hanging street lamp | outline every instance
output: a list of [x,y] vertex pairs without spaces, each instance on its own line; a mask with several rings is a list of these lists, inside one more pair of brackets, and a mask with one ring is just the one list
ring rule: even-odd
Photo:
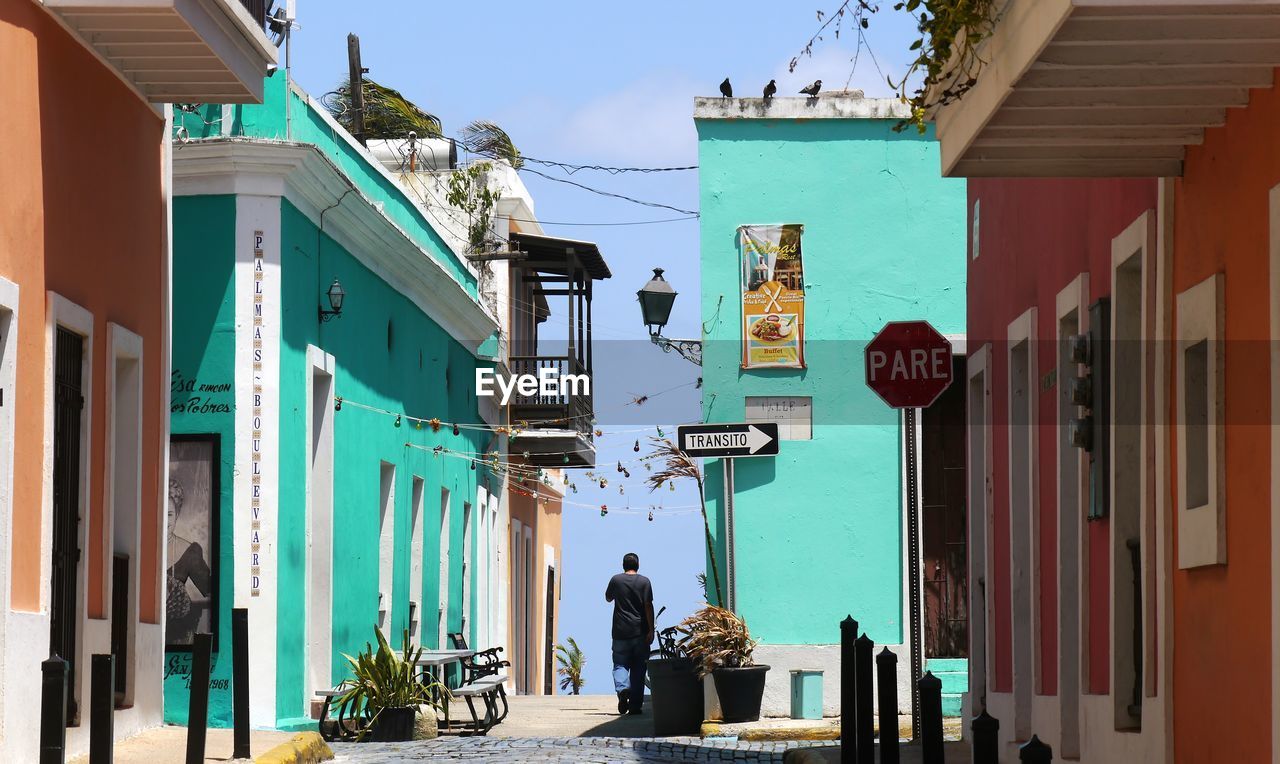
[[651,340],[665,352],[674,351],[687,360],[697,365],[702,366],[702,340],[670,339],[662,336],[661,331],[668,321],[677,293],[671,285],[663,278],[664,269],[655,267],[653,278],[636,293],[641,307],[642,317],[648,329]]

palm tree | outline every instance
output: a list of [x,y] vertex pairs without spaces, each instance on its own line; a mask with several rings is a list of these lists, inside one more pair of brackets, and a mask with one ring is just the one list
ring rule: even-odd
[[584,683],[583,676],[583,669],[585,665],[585,656],[573,638],[568,637],[568,647],[562,644],[556,646],[556,658],[559,665],[556,673],[562,677],[559,683],[560,690],[571,690],[571,694],[578,696]]
[[694,480],[697,486],[704,526],[705,539],[718,603],[725,603],[722,591],[705,502],[703,476],[696,462],[682,451],[670,439],[650,437],[654,450],[643,458],[663,460],[661,469],[649,475],[646,480],[652,492],[658,489],[666,482],[685,478]]
[[[422,110],[396,90],[364,77],[362,83],[364,102],[364,127],[366,137],[374,139],[403,139],[412,131],[422,138],[443,138],[442,126],[439,118]],[[325,101],[332,116],[350,132],[353,128],[350,82],[344,81]]]

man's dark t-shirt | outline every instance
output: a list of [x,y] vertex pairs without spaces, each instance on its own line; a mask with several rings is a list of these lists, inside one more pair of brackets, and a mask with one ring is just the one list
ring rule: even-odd
[[614,603],[612,639],[631,639],[643,637],[647,634],[647,607],[653,600],[650,580],[642,575],[621,573],[612,577],[606,590],[606,598]]

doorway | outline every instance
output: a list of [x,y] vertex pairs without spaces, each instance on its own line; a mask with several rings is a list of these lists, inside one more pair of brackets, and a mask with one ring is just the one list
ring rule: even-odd
[[[921,463],[921,531],[925,658],[964,658],[968,657],[968,590],[966,524],[966,426],[965,385],[952,384],[934,403],[921,411],[922,458]],[[953,380],[967,379],[965,358],[957,356],[953,361]]]
[[81,555],[80,542],[81,505],[80,480],[82,437],[84,337],[57,326],[55,344],[53,515],[50,618],[50,652],[65,659],[68,664],[68,695],[67,717],[70,725],[79,724],[75,689],[77,685],[76,672],[78,609],[78,572]]
[[554,566],[548,566],[547,571],[546,603],[545,612],[545,638],[544,695],[555,695],[553,661],[555,635],[554,631],[556,578]]

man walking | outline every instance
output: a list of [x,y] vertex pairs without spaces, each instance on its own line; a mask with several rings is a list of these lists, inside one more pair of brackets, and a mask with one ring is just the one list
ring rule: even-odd
[[612,632],[613,677],[618,699],[619,714],[642,714],[646,663],[650,646],[654,638],[655,621],[651,583],[648,578],[638,573],[639,559],[635,553],[627,553],[623,559],[623,573],[612,576],[606,589],[605,600],[614,604]]

